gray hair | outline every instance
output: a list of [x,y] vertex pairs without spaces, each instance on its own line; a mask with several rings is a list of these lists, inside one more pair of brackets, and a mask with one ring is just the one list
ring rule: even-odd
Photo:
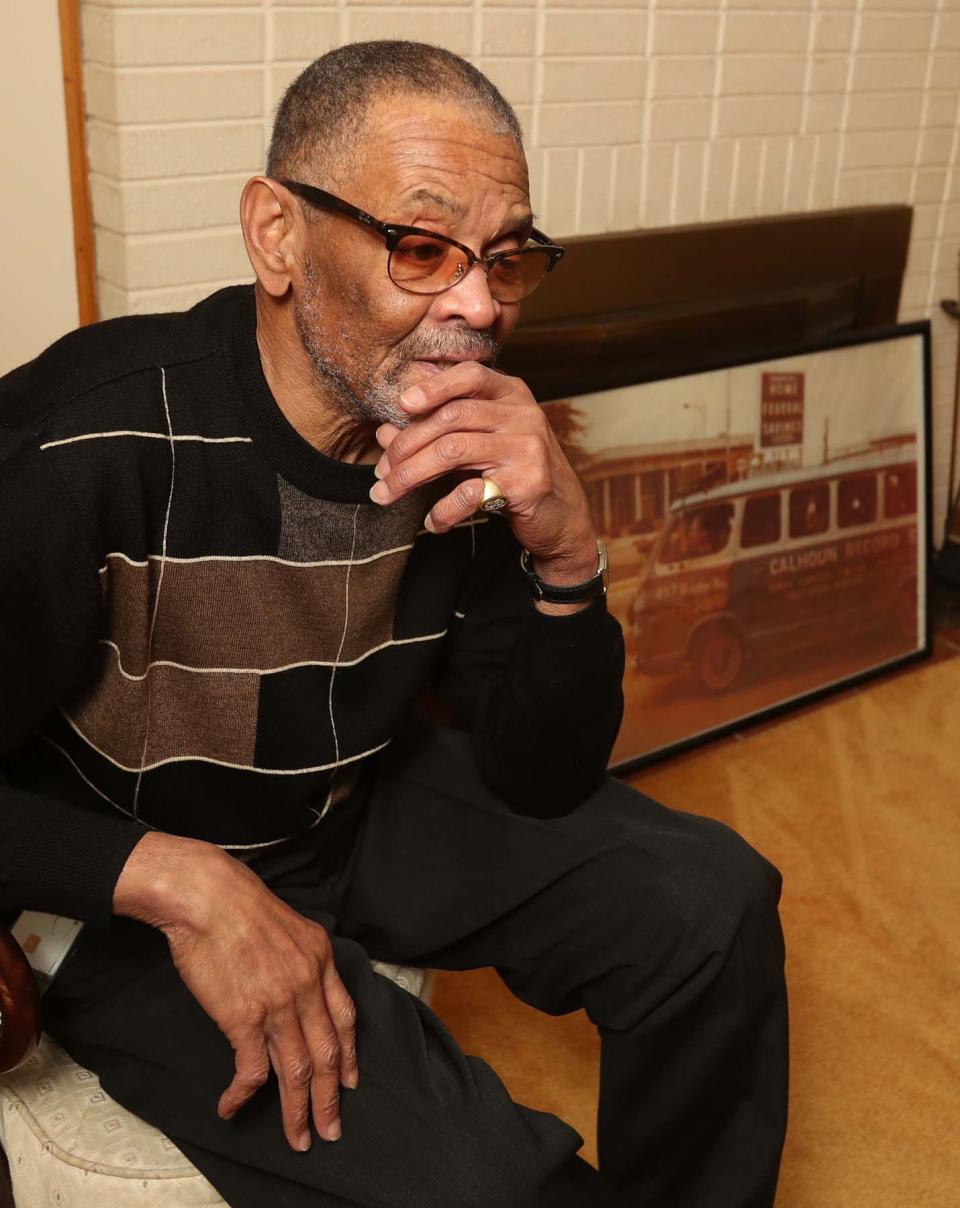
[[445,48],[401,39],[352,43],[334,49],[311,63],[288,87],[277,109],[267,158],[266,173],[274,178],[294,175],[310,169],[324,173],[342,157],[351,137],[360,131],[371,103],[377,98],[394,93],[416,94],[453,100],[479,109],[496,132],[511,135],[522,149],[522,132],[516,113],[493,83],[469,62]]

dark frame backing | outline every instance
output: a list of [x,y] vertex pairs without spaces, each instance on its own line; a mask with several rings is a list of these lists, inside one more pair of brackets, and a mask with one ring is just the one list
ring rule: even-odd
[[520,323],[501,355],[501,368],[524,378],[540,401],[698,371],[730,358],[756,360],[837,334],[895,324],[912,223],[910,206],[892,205],[581,237],[563,241],[568,255],[535,295],[522,304]]

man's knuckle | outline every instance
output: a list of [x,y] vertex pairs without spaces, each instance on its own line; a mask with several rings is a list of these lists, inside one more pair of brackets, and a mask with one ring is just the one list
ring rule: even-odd
[[464,417],[464,410],[462,405],[458,402],[450,402],[438,410],[437,417],[439,422],[448,427],[456,427],[461,423]]
[[341,1028],[352,1030],[356,1024],[357,1015],[356,1008],[353,1002],[349,997],[345,997],[335,1008],[335,1019]]
[[246,1036],[262,1034],[264,1029],[268,1012],[266,1004],[260,1001],[253,1001],[244,1005],[238,1013],[239,1030]]
[[285,978],[282,983],[278,982],[271,986],[268,992],[265,1031],[271,1032],[277,1029],[278,1017],[286,1015],[291,1009],[295,1007],[296,993],[292,980]]
[[440,438],[436,443],[437,452],[441,459],[450,463],[459,463],[465,455],[466,443],[462,438],[456,436],[448,435]]
[[335,1116],[339,1113],[340,1099],[338,1087],[335,1085],[330,1088],[319,1091],[315,1090],[312,1094],[312,1100],[316,1111],[323,1116]]
[[288,1084],[295,1088],[303,1088],[309,1085],[314,1075],[314,1063],[308,1056],[294,1058],[285,1068],[285,1077]]
[[341,1046],[335,1041],[330,1041],[321,1045],[315,1054],[314,1061],[315,1072],[322,1074],[336,1071],[339,1067],[341,1052]]
[[464,362],[462,368],[463,378],[468,390],[473,390],[478,389],[483,380],[484,374],[484,369],[475,361]]
[[295,992],[299,992],[309,989],[317,983],[318,973],[316,963],[303,954],[299,956],[288,958],[287,965],[287,972],[292,986]]
[[238,1075],[238,1087],[250,1094],[264,1085],[269,1078],[269,1063],[265,1062],[242,1070]]
[[465,482],[457,485],[453,493],[453,497],[459,509],[472,510],[475,506],[475,489],[469,483]]

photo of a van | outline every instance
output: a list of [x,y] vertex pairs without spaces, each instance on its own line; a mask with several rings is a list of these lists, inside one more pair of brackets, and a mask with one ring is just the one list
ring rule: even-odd
[[927,657],[933,651],[928,582],[932,545],[931,368],[928,322],[823,337],[809,346],[546,402],[557,438],[580,479],[596,530],[607,548],[610,574],[605,606],[623,629],[627,656],[623,686],[623,718],[611,758],[611,769],[625,772],[722,735],[746,740],[745,727]]
[[802,647],[821,648],[832,634],[886,627],[902,635],[906,649],[917,646],[924,604],[922,584],[917,584],[918,474],[916,446],[910,445],[726,484],[675,501],[643,568],[629,611],[626,638],[634,669],[652,677],[689,671],[703,691],[720,694],[737,684],[753,661]]

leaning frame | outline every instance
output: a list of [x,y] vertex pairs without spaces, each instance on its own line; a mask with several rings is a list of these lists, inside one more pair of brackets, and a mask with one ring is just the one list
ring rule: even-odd
[[928,582],[931,559],[931,408],[929,323],[915,323],[832,337],[758,359],[728,360],[695,373],[557,400],[545,406],[583,484],[610,554],[611,580],[608,604],[623,626],[628,653],[624,720],[611,762],[612,770],[624,773],[928,656],[931,649]]

